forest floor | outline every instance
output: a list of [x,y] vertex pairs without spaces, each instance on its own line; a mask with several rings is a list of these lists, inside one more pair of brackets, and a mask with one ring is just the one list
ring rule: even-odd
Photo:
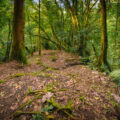
[[[48,119],[71,120],[117,120],[117,115],[119,114],[114,108],[115,103],[120,101],[118,94],[117,96],[118,89],[114,83],[112,83],[105,73],[99,73],[98,71],[92,70],[87,66],[80,64],[79,57],[62,51],[44,50],[42,52],[42,56],[38,56],[36,52],[33,57],[29,57],[29,65],[23,65],[14,61],[6,63],[0,64],[0,120],[17,120],[19,116],[19,120],[31,120],[33,115],[34,120],[46,120],[43,118],[39,118],[44,116]],[[36,112],[40,115],[35,116]]]

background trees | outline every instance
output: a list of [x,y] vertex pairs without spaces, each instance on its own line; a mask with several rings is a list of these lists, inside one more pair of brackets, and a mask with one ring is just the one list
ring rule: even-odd
[[[0,12],[2,16],[0,19],[0,50],[1,48],[0,55],[1,62],[5,57],[1,57],[7,54],[12,56],[12,58],[17,59],[17,58],[22,61],[24,57],[20,51],[19,58],[17,51],[22,47],[17,47],[22,45],[24,50],[24,43],[26,50],[22,53],[26,55],[31,54],[32,56],[33,51],[38,50],[38,37],[41,42],[39,43],[42,49],[62,49],[66,51],[76,53],[83,57],[87,61],[90,63],[85,63],[90,65],[93,69],[97,69],[99,65],[101,70],[105,70],[104,64],[109,63],[112,69],[119,68],[120,64],[119,59],[119,32],[120,34],[119,25],[119,17],[120,19],[119,8],[120,8],[119,1],[114,1],[110,2],[103,0],[100,1],[96,0],[59,0],[61,1],[53,0],[45,0],[47,1],[41,0],[42,1],[36,0],[29,0],[31,1],[26,0],[24,5],[25,9],[24,10],[25,16],[26,17],[22,16],[23,20],[18,15],[19,13],[16,14],[18,21],[14,21],[13,34],[13,42],[12,44],[13,48],[11,53],[11,47],[9,42],[12,38],[12,27],[11,27],[13,23],[12,19],[13,15],[13,9],[14,5],[12,0],[10,1],[5,0],[6,2],[1,1],[0,8]],[[24,31],[26,32],[22,32],[21,35],[16,34],[17,30],[15,30],[15,25],[20,25],[22,31],[25,22]],[[18,41],[21,43],[19,44],[14,41]],[[37,33],[40,29],[40,34]],[[40,16],[38,15],[40,10]],[[38,5],[40,1],[40,6]],[[10,49],[8,54],[8,49]],[[15,37],[18,35],[19,37]]]

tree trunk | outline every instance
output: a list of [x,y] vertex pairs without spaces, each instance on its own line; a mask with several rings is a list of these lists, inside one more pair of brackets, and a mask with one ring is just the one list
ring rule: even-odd
[[26,60],[26,58],[24,54],[25,50],[24,43],[24,0],[14,0],[14,13],[13,28],[13,38],[12,51],[11,58],[15,60],[19,61],[23,63],[24,63],[28,62]]
[[41,46],[40,33],[40,0],[39,1],[39,24],[38,37],[39,37],[38,42],[38,47],[39,55],[41,55]]
[[[32,43],[33,45],[32,38],[32,33],[30,29],[28,32],[30,41],[31,46],[30,50],[31,49],[30,51],[32,57],[33,56],[34,50],[33,51],[33,47]],[[28,24],[30,27],[30,19],[28,14]]]
[[[65,0],[65,4],[71,15],[71,19],[75,29],[76,31],[78,28],[78,26],[79,22],[77,16],[77,7],[78,3],[77,5],[77,0],[72,0],[70,4],[70,1],[69,0]],[[72,7],[71,5],[72,2]]]
[[10,38],[11,34],[11,22],[9,18],[8,25],[9,29],[8,27],[9,30],[8,35],[7,48],[4,60],[5,61],[9,60],[10,51],[11,45],[11,36]]
[[106,8],[106,4],[105,0],[100,0],[101,8],[101,51],[99,61],[99,65],[98,65],[100,69],[101,65],[106,65],[110,71],[110,68],[107,61],[107,50],[108,46],[107,31],[107,23],[106,18],[107,20]]

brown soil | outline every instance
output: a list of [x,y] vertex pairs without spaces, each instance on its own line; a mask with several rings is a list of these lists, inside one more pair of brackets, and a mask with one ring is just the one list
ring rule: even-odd
[[[79,61],[79,57],[71,54],[66,53],[62,51],[54,51],[50,50],[48,51],[43,51],[41,57],[35,53],[34,57],[30,58],[28,65],[23,65],[14,61],[6,63],[0,65],[0,80],[4,80],[6,82],[0,83],[0,120],[5,120],[16,119],[10,117],[18,108],[36,95],[25,94],[29,92],[27,91],[41,90],[48,86],[52,86],[52,90],[50,91],[53,95],[54,100],[61,105],[67,105],[69,101],[72,101],[72,108],[73,112],[79,120],[111,120],[116,119],[116,113],[113,105],[114,101],[112,95],[114,93],[117,97],[116,92],[118,88],[116,90],[115,86],[109,79],[106,75],[97,71],[91,70],[88,66],[80,65]],[[42,104],[41,99],[48,91],[44,91],[42,94],[41,98],[36,99],[31,104],[27,106],[21,110],[28,111],[38,111],[42,108]],[[55,119],[65,119],[70,120],[73,118],[67,118],[63,115],[54,113]],[[32,118],[27,115],[22,115],[20,119],[23,120],[29,120]]]

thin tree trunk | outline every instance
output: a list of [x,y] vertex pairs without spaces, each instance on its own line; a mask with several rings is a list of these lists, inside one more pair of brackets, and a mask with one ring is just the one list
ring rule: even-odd
[[9,60],[10,51],[11,45],[10,34],[11,36],[11,22],[9,18],[8,25],[9,29],[8,27],[9,30],[8,35],[7,48],[4,60],[5,61]]
[[[28,32],[31,45],[31,56],[33,56],[33,51],[34,53],[32,45],[32,43],[33,45],[32,40],[31,30],[28,31],[30,32]],[[29,20],[30,22],[29,16],[28,14],[28,25],[30,26]]]
[[13,38],[12,51],[11,58],[15,60],[19,61],[23,63],[26,63],[27,62],[26,59],[24,52],[25,51],[24,40],[24,0],[14,0],[14,13],[13,28]]
[[38,47],[39,55],[41,55],[41,46],[40,33],[40,0],[39,1],[39,24],[38,37],[39,37],[38,42]]
[[[84,42],[84,38],[83,33],[80,32],[79,43],[78,49],[79,51],[79,55],[82,56],[83,56],[84,46],[83,48]],[[82,26],[84,21],[83,17],[81,20],[82,24],[80,25],[79,23],[79,32],[82,28],[83,30],[83,26]],[[81,1],[81,9],[82,15],[84,12],[84,8],[83,1]]]
[[115,35],[115,48],[117,44],[117,40],[118,30],[118,13],[119,9],[118,8],[119,2],[117,0],[117,4],[116,15],[116,22]]

